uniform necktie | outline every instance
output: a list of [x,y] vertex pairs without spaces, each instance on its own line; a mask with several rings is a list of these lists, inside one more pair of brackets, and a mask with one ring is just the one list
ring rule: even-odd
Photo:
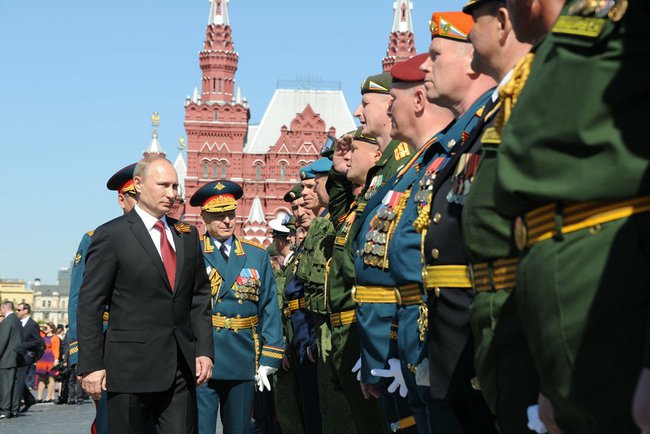
[[172,291],[174,290],[174,286],[176,269],[176,253],[172,247],[168,239],[163,222],[159,220],[154,226],[160,233],[160,246],[161,254],[164,266]]
[[226,250],[226,245],[223,243],[222,243],[219,249],[221,253],[222,256],[227,263],[229,258],[229,257]]

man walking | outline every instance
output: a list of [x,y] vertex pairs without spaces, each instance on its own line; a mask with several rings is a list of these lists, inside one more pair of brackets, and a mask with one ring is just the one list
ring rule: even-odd
[[[130,213],[106,223],[97,229],[87,254],[85,274],[80,291],[78,317],[79,359],[78,370],[83,379],[82,386],[93,398],[98,398],[104,389],[108,391],[109,433],[146,433],[149,414],[153,416],[159,434],[196,431],[196,407],[195,384],[203,384],[211,374],[213,351],[209,309],[210,285],[205,272],[196,228],[165,217],[176,199],[178,184],[177,175],[170,161],[157,156],[144,158],[136,166],[133,179],[139,202]],[[111,319],[104,337],[101,316],[106,305],[110,307]]]

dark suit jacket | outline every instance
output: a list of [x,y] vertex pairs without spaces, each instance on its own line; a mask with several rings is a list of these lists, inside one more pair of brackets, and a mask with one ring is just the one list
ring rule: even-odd
[[[88,251],[77,311],[79,351],[78,373],[82,374],[102,369],[107,371],[107,389],[112,392],[134,393],[161,392],[172,386],[180,357],[184,358],[194,374],[196,356],[207,356],[213,359],[213,343],[210,310],[210,285],[205,269],[196,227],[186,225],[176,227],[176,220],[166,218],[172,230],[177,258],[177,268],[173,293],[161,259],[145,226],[135,209],[131,213],[108,222],[96,230]],[[102,326],[102,315],[107,304],[110,308],[110,321],[105,335]]]
[[17,351],[19,354],[19,366],[25,366],[36,362],[35,357],[43,341],[40,332],[40,328],[36,322],[30,317],[26,323],[22,328],[22,342]]
[[18,367],[18,351],[22,343],[22,324],[15,314],[11,314],[0,323],[0,369],[13,368]]

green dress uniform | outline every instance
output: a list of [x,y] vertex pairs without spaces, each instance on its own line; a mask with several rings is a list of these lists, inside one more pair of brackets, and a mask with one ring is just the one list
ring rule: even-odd
[[465,197],[462,219],[462,232],[465,252],[470,262],[472,284],[475,294],[470,309],[470,322],[475,342],[475,362],[478,384],[489,408],[496,417],[499,431],[505,434],[530,432],[527,426],[527,407],[536,404],[539,387],[537,375],[516,309],[515,276],[518,253],[512,235],[513,219],[503,215],[494,203],[494,190],[496,179],[496,156],[500,140],[500,132],[494,127],[501,105],[495,93],[484,114],[483,125],[476,138],[480,142],[481,157],[469,192]]
[[649,112],[650,83],[646,77],[650,62],[650,3],[638,0],[590,3],[582,0],[567,4],[548,36],[537,48],[534,61],[521,67],[528,79],[505,129],[497,158],[496,206],[510,217],[516,217],[515,240],[521,252],[516,280],[517,306],[540,379],[541,391],[552,401],[558,426],[566,433],[639,433],[630,413],[632,397],[641,369],[650,367],[649,323],[650,235],[650,180],[648,173],[650,150],[640,122]]

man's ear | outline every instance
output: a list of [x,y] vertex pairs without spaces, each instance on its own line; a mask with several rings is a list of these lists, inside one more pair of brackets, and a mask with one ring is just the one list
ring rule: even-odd
[[137,193],[140,194],[142,191],[143,179],[139,176],[135,176],[133,179],[134,183],[134,187]]

